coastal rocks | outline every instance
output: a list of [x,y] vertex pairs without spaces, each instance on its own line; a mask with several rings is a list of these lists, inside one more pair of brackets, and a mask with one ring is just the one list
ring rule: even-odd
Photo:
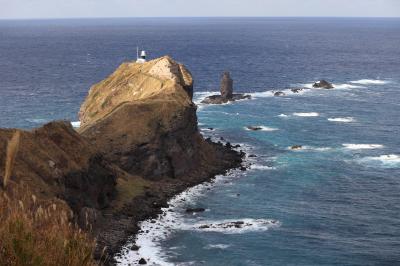
[[256,126],[247,126],[246,128],[249,130],[255,131],[259,131],[262,130],[262,127]]
[[147,261],[143,258],[141,258],[138,262],[139,265],[143,265],[147,264]]
[[244,219],[242,220],[236,220],[216,222],[197,225],[197,229],[199,230],[219,232],[226,232],[226,233],[245,230],[250,230],[255,231],[262,230],[266,230],[271,227],[279,226],[279,221],[275,220],[253,219]]
[[299,150],[303,148],[302,145],[294,145],[290,147],[290,149],[295,150]]
[[286,94],[285,93],[281,91],[278,91],[274,93],[274,96],[285,96]]
[[186,213],[196,213],[203,212],[206,210],[203,208],[187,208],[186,211]]
[[299,92],[303,91],[303,88],[293,88],[290,90],[294,93],[301,93]]
[[245,99],[250,99],[251,97],[250,95],[240,94],[234,94],[233,91],[233,81],[230,76],[230,72],[225,72],[222,77],[220,91],[221,95],[213,95],[205,98],[202,102],[202,103],[207,104],[221,104],[229,102],[234,101]]
[[313,88],[331,89],[335,88],[334,87],[333,84],[332,84],[325,80],[320,80],[322,81],[319,81],[313,84]]

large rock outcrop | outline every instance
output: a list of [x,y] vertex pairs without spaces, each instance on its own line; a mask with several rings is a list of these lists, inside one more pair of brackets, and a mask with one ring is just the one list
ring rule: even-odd
[[192,102],[193,88],[193,80],[191,74],[183,65],[176,62],[167,56],[142,64],[134,63],[124,63],[111,75],[106,79],[92,87],[80,111],[81,126],[80,133],[90,140],[112,162],[117,164],[124,170],[132,174],[138,174],[152,180],[157,180],[164,177],[171,178],[188,178],[199,175],[201,171],[208,171],[216,165],[217,160],[214,146],[206,142],[199,133],[197,126],[196,105]]

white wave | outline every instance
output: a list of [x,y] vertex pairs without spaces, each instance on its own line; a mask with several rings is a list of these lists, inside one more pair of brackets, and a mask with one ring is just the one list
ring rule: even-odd
[[384,148],[384,146],[380,144],[341,144],[347,149],[354,150],[371,149],[379,149]]
[[335,118],[328,118],[327,120],[332,122],[336,122],[349,123],[357,121],[352,117],[337,117]]
[[276,168],[274,167],[264,165],[256,164],[252,164],[250,167],[250,169],[255,170],[272,170]]
[[314,83],[308,83],[304,84],[301,84],[301,86],[305,87],[303,88],[313,89],[313,87]]
[[319,116],[319,113],[315,112],[297,112],[293,113],[294,116],[303,117],[315,117]]
[[400,166],[400,156],[395,154],[391,154],[387,155],[382,155],[374,157],[366,157],[358,160],[360,163],[367,164],[371,166],[377,165],[386,168],[399,168]]
[[75,122],[71,122],[71,125],[75,128],[79,128],[81,126],[81,122],[79,121],[73,121]]
[[280,117],[285,118],[289,116],[285,114],[281,114],[277,116]]
[[37,124],[43,124],[48,122],[49,121],[48,119],[38,118],[34,118],[32,119],[26,119],[26,121]]
[[255,126],[253,127],[258,129],[254,130],[247,128],[249,127],[245,127],[244,126],[245,130],[252,131],[264,131],[268,132],[280,130],[277,128],[270,127],[264,126]]
[[383,85],[388,83],[388,81],[383,80],[367,79],[360,79],[362,80],[352,81],[350,82],[356,84],[369,85]]
[[280,226],[280,222],[276,220],[270,219],[255,219],[247,218],[245,219],[213,221],[207,221],[198,223],[194,225],[194,230],[209,232],[217,232],[227,234],[238,234],[252,232],[261,231],[265,231],[271,228]]
[[[292,89],[286,89],[282,90],[269,90],[261,92],[259,92],[247,93],[253,98],[260,98],[275,97],[275,93],[277,92],[281,92],[284,94],[281,96],[288,96],[301,95],[307,92],[309,90],[303,89],[301,89],[296,92],[292,91]],[[294,87],[293,89],[295,89]]]
[[333,84],[335,90],[336,89],[351,89],[364,88],[366,87],[356,85],[346,84]]
[[205,245],[204,249],[226,249],[230,247],[232,245],[222,244],[210,244],[206,246]]

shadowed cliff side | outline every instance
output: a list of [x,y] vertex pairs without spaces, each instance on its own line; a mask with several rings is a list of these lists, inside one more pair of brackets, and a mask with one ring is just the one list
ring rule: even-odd
[[[124,63],[106,79],[92,87],[80,110],[80,118],[82,125],[79,131],[100,152],[109,160],[131,175],[143,177],[149,184],[143,188],[145,192],[132,198],[126,197],[118,202],[119,208],[109,208],[107,212],[108,217],[120,217],[116,219],[108,219],[105,227],[99,230],[99,247],[107,246],[110,254],[115,254],[125,242],[127,238],[138,230],[137,222],[154,216],[160,212],[160,207],[166,206],[168,199],[189,187],[208,180],[216,175],[225,173],[228,169],[240,166],[242,154],[230,149],[229,145],[216,144],[204,139],[199,132],[197,124],[196,105],[192,102],[193,90],[193,79],[187,68],[166,56],[143,64],[133,63]],[[129,191],[132,187],[128,178],[125,185],[119,186],[119,190]]]

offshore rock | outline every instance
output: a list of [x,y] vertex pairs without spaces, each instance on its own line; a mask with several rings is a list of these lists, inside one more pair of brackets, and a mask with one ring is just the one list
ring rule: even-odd
[[313,84],[313,88],[317,88],[330,89],[334,88],[333,84],[332,84],[329,82],[325,80],[320,80],[322,81],[319,81]]
[[221,82],[220,93],[221,93],[221,97],[225,99],[232,99],[233,95],[233,81],[231,77],[229,72],[225,72],[223,75]]
[[224,72],[221,82],[221,84],[220,91],[221,95],[213,95],[205,98],[202,102],[202,103],[207,104],[221,104],[244,99],[251,99],[251,95],[239,94],[234,94],[233,91],[233,81],[231,77],[229,72]]

